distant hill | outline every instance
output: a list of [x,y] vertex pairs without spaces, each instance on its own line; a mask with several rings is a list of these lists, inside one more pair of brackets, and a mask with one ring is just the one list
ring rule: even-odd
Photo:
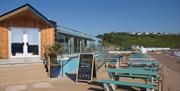
[[97,35],[97,37],[102,39],[103,40],[103,44],[104,46],[108,46],[112,45],[119,46],[121,48],[129,48],[133,45],[143,45],[145,47],[165,47],[176,48],[180,48],[180,34],[142,34],[140,35],[136,34],[132,34],[124,32],[112,32],[110,33],[106,33]]

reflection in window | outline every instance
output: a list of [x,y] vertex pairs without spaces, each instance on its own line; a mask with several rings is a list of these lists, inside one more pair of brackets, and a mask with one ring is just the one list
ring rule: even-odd
[[17,53],[23,53],[23,44],[24,46],[23,41],[23,31],[15,28],[11,29],[11,52],[14,57],[16,54]]
[[28,49],[28,53],[32,53],[34,55],[38,55],[38,51],[39,51],[38,47],[39,41],[39,31],[34,29],[29,29],[28,31],[27,29],[28,41],[28,45],[27,43]]

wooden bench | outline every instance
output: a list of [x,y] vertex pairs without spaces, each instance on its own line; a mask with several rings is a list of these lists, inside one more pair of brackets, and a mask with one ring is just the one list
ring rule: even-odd
[[[116,74],[115,77],[123,77],[136,79],[135,78],[146,80],[151,80],[151,77],[150,76],[142,75],[137,75],[123,74]],[[153,79],[154,81],[158,81],[160,79],[158,77],[154,77]]]
[[145,84],[141,83],[129,82],[118,81],[110,80],[99,80],[96,82],[102,83],[103,83],[103,84],[105,91],[111,91],[112,88],[112,90],[116,90],[112,87],[111,89],[110,87],[110,86],[115,85],[124,86],[135,87],[147,89],[149,91],[154,91],[154,90],[157,86],[153,84]]
[[118,58],[107,58],[108,61],[106,62],[106,66],[111,68],[111,67],[115,68],[113,67],[118,68],[119,68],[119,63]]
[[158,65],[161,64],[157,61],[130,61],[129,60],[128,65]]
[[144,70],[140,69],[142,70],[130,69],[119,69],[109,68],[105,70],[108,72],[122,73],[132,74],[141,75],[145,75],[152,76],[156,76],[159,74],[157,72],[153,71]]

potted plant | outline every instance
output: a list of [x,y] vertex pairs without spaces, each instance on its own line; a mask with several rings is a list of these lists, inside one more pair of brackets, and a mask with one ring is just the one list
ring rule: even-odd
[[84,50],[85,53],[90,53],[91,52],[91,48],[89,47],[85,47]]
[[49,64],[50,68],[49,66],[50,73],[50,77],[53,78],[57,77],[58,76],[60,72],[61,66],[57,59],[57,56],[63,53],[62,50],[62,48],[57,44],[53,45],[51,45],[46,47],[46,52],[48,56],[50,61],[49,60],[50,66]]

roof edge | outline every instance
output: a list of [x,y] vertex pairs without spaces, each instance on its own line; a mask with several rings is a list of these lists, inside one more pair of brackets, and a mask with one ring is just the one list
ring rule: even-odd
[[54,27],[55,27],[55,25],[51,23],[47,17],[46,17],[33,7],[29,4],[27,4],[29,3],[25,4],[19,7],[12,10],[1,15],[0,16],[1,17],[2,17],[11,13],[24,7],[28,7],[28,10],[32,11],[32,12],[40,17],[50,25]]

